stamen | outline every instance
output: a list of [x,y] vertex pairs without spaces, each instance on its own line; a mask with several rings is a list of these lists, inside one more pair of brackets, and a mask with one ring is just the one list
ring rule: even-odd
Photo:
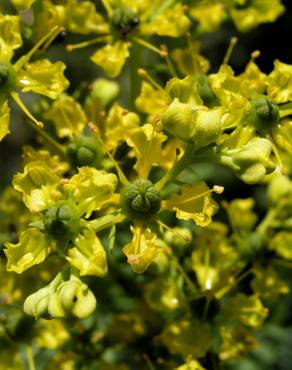
[[149,74],[145,69],[141,68],[139,68],[137,72],[139,76],[143,77],[150,82],[153,86],[159,90],[163,90],[163,87],[151,76]]
[[16,92],[13,91],[9,93],[15,102],[28,117],[31,121],[35,123],[35,125],[39,128],[43,128],[44,126],[42,122],[37,120],[29,111],[28,109],[21,100],[19,96]]
[[191,240],[190,238],[185,235],[183,235],[176,231],[172,228],[167,225],[160,220],[157,220],[158,223],[162,228],[167,230],[168,231],[169,231],[176,236],[181,239],[187,242],[190,242]]
[[230,43],[223,60],[223,64],[227,65],[228,64],[233,51],[235,46],[236,45],[238,41],[237,37],[232,37],[230,41]]
[[166,63],[170,73],[173,77],[177,77],[177,74],[174,66],[169,55],[168,51],[167,46],[163,44],[162,46],[161,44],[161,50],[165,53],[165,57]]
[[129,184],[129,182],[118,163],[117,162],[113,157],[111,153],[107,150],[106,146],[98,133],[98,128],[93,123],[89,123],[89,127],[91,130],[96,136],[102,146],[102,147],[112,161],[118,173],[118,176],[120,181],[124,186],[128,186]]
[[158,54],[162,57],[167,57],[166,52],[158,48],[149,42],[143,39],[138,37],[135,37],[134,36],[133,41],[140,45],[145,47],[150,50]]
[[50,39],[50,43],[54,40],[57,35],[64,30],[63,28],[56,26],[51,29],[51,31],[41,38],[31,50],[25,55],[18,59],[18,61],[14,64],[14,68],[17,72],[18,71],[27,63],[28,63],[32,56],[40,49],[43,44],[45,44],[45,48],[49,46],[48,42]]
[[77,49],[79,49],[92,45],[99,43],[102,43],[110,40],[110,37],[108,36],[101,36],[103,37],[98,37],[91,40],[86,41],[75,44],[70,44],[66,45],[66,51],[71,52]]
[[155,184],[155,188],[159,191],[161,191],[169,180],[172,178],[173,172],[178,162],[178,160],[180,153],[180,151],[177,147],[176,153],[176,157],[173,164],[171,169]]

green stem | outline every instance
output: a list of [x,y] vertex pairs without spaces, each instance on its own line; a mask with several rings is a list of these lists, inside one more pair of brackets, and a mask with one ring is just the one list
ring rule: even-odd
[[140,62],[141,48],[138,44],[133,44],[131,48],[130,67],[130,84],[131,82],[130,91],[131,91],[130,98],[131,100],[129,105],[132,110],[135,110],[135,101],[140,91],[140,85],[141,79],[138,73],[138,69],[140,66]]
[[145,361],[146,362],[149,369],[150,370],[155,370],[155,368],[150,359],[148,355],[147,354],[143,354],[143,357]]
[[196,289],[195,285],[189,277],[182,266],[181,265],[177,258],[173,257],[173,261],[177,270],[180,272],[187,285],[192,293],[197,293],[197,289]]
[[193,148],[193,144],[188,144],[183,155],[179,161],[175,162],[173,167],[155,184],[155,188],[160,191],[164,188],[166,184],[171,182],[175,180],[178,175],[190,165],[193,164],[207,162],[214,162],[218,163],[219,161],[218,157],[213,147],[211,148],[207,147],[194,151]]
[[252,271],[253,270],[249,269],[248,270],[239,275],[234,281],[225,287],[216,294],[217,299],[220,299],[226,294],[239,283],[251,273]]
[[110,227],[125,220],[126,217],[122,214],[117,214],[119,215],[109,215],[103,216],[94,220],[90,221],[88,221],[89,226],[96,232],[98,232],[105,229]]
[[278,212],[278,209],[276,208],[271,208],[267,213],[266,215],[260,224],[257,226],[256,231],[256,232],[262,236],[262,238],[266,240],[267,239],[267,235],[266,234],[267,230],[272,224]]
[[31,346],[27,345],[26,344],[25,349],[27,358],[29,369],[30,370],[36,370],[36,368],[33,355],[32,348]]
[[18,60],[14,65],[14,70],[19,71],[25,64],[29,62],[31,58],[36,52],[36,51],[40,49],[43,44],[45,44],[47,48],[48,46],[47,40],[48,41],[49,39],[51,43],[57,35],[62,31],[62,28],[61,28],[57,26],[53,27],[49,33],[48,33],[38,41],[32,49],[25,55],[21,57]]
[[274,257],[273,262],[276,264],[283,267],[287,268],[292,269],[292,263],[291,261],[287,261],[278,259],[276,259]]

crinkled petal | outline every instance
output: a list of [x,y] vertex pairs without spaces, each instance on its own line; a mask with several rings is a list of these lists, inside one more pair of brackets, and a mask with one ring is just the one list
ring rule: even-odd
[[133,235],[133,240],[129,243],[124,246],[123,251],[126,256],[127,256],[128,262],[136,273],[143,273],[148,267],[152,261],[156,258],[160,251],[159,247],[156,243],[157,236],[148,229],[143,229],[139,226],[131,228]]
[[143,126],[125,133],[125,139],[128,145],[133,148],[137,159],[137,161],[134,167],[136,170],[140,178],[147,179],[149,173],[153,165],[158,164],[162,161],[162,153],[161,148],[162,144],[167,138],[164,134],[160,132],[156,132],[154,127],[150,124],[145,124]]
[[14,176],[13,185],[16,190],[22,193],[24,204],[33,212],[38,212],[46,209],[57,200],[60,199],[60,192],[58,191],[59,179],[52,169],[49,168],[43,161],[29,162],[25,167],[23,173],[19,173]]
[[212,217],[218,209],[218,205],[211,197],[211,192],[212,192],[204,182],[199,182],[193,185],[183,185],[180,194],[173,194],[169,200],[163,202],[163,206],[168,209],[176,212],[176,217],[183,220],[188,220],[192,219],[197,225],[204,227],[209,225],[212,221]]
[[129,48],[131,44],[128,42],[121,41],[117,41],[117,42],[113,44],[109,44],[99,49],[91,56],[91,60],[96,64],[102,68],[109,77],[117,77],[120,73],[126,61],[129,56]]
[[63,73],[66,67],[64,63],[59,61],[55,63],[50,62],[49,60],[43,59],[26,65],[24,69],[20,72],[19,79],[19,84],[23,92],[33,91],[33,92],[47,96],[52,99],[56,99],[61,93],[67,89],[69,85],[69,81],[65,77]]
[[40,230],[35,228],[29,228],[20,235],[19,243],[15,244],[8,242],[4,244],[6,248],[4,251],[8,260],[7,265],[7,271],[13,271],[17,273],[21,273],[31,267],[44,261],[51,252],[53,250],[54,246]]
[[5,15],[0,14],[0,57],[1,61],[10,61],[13,55],[14,50],[18,48],[22,45],[22,40],[20,30],[20,26],[19,24],[20,20],[19,16],[15,16]]
[[45,114],[45,118],[53,122],[59,137],[69,137],[71,138],[82,133],[87,124],[87,118],[81,106],[75,99],[70,96],[66,94],[62,94],[52,105],[49,110]]
[[89,275],[93,275],[102,277],[106,275],[108,270],[107,263],[106,253],[103,246],[93,230],[87,228],[83,233],[79,234],[75,241],[75,247],[70,249],[69,248],[67,260],[75,267],[80,271],[80,276]]
[[188,30],[191,24],[190,20],[188,18],[184,13],[184,8],[182,4],[177,4],[173,6],[168,8],[165,12],[154,17],[153,21],[147,24],[141,26],[141,32],[148,35],[155,34],[162,36],[179,37],[185,34]]
[[76,0],[68,0],[66,6],[66,16],[67,14],[66,23],[66,28],[71,32],[75,33],[86,34],[94,32],[99,33],[104,33],[109,31],[109,27],[101,15],[97,12],[94,4],[89,1],[85,1],[79,2]]
[[81,167],[76,175],[73,176],[64,186],[65,190],[74,198],[79,208],[81,213],[85,213],[88,218],[93,211],[97,211],[112,202],[113,195],[118,181],[116,176],[113,174],[109,174],[103,171],[90,167]]

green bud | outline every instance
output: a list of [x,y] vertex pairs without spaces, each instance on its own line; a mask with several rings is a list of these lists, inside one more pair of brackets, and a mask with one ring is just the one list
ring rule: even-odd
[[8,93],[9,91],[14,89],[16,84],[16,75],[15,71],[10,63],[4,62],[0,62],[0,92],[3,92]]
[[264,96],[262,97],[255,98],[251,100],[252,109],[249,120],[258,130],[263,131],[268,130],[274,127],[279,121],[279,108],[277,104],[267,97]]
[[194,130],[193,124],[193,120],[196,112],[196,108],[191,104],[181,103],[176,97],[168,107],[162,116],[162,124],[164,129],[168,132],[174,136],[183,140],[188,141],[192,138]]
[[102,158],[102,151],[99,143],[95,137],[89,136],[83,136],[78,136],[78,137],[68,145],[67,152],[71,163],[74,167],[91,166],[98,166]]
[[116,81],[108,80],[103,78],[99,78],[93,82],[92,87],[91,96],[92,98],[97,100],[101,104],[102,108],[105,108],[111,105],[114,100],[116,100],[119,94],[119,85]]
[[54,238],[63,240],[64,239],[70,239],[79,232],[80,228],[80,216],[78,210],[74,204],[70,201],[60,201],[51,207],[45,212],[44,219],[44,224],[46,232],[53,236]]
[[123,212],[131,218],[135,220],[145,220],[149,219],[159,211],[161,202],[159,192],[155,188],[152,182],[148,180],[138,179],[129,185],[122,191],[121,196],[121,205]]
[[288,177],[280,174],[274,174],[272,178],[270,183],[269,184],[267,193],[268,197],[270,203],[276,205],[280,200],[282,198],[286,196],[292,192],[292,184]]
[[200,75],[197,79],[197,90],[205,106],[211,107],[215,106],[218,102],[218,100],[216,96],[212,90],[208,82],[208,77],[205,75]]

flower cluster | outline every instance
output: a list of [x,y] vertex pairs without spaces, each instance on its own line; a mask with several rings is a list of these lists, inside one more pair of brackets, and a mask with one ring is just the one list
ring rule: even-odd
[[[229,17],[242,33],[261,23],[274,21],[285,9],[279,0],[154,1],[110,0],[94,1],[11,0],[18,15],[0,14],[0,140],[9,134],[9,105],[11,98],[25,113],[23,120],[35,130],[37,140],[22,148],[22,162],[10,185],[2,192],[0,200],[0,344],[0,369],[35,369],[35,360],[44,369],[120,369],[207,370],[220,368],[256,349],[259,342],[255,331],[260,329],[278,297],[289,292],[288,284],[282,276],[281,268],[291,267],[292,221],[292,66],[276,60],[270,74],[263,73],[255,62],[260,53],[255,50],[242,73],[236,74],[228,63],[235,43],[233,38],[219,71],[209,73],[210,62],[200,54],[198,41],[193,38],[193,27],[199,33],[215,31]],[[71,89],[64,74],[65,62],[48,60],[60,37],[65,45],[63,53],[68,58],[68,52],[97,44],[90,60],[105,71],[106,76],[86,81],[75,81]],[[234,198],[227,193],[231,182],[249,189],[259,184],[267,205],[263,211],[252,196],[238,193]],[[151,50],[163,68],[153,73],[144,68],[143,57]],[[43,96],[29,108],[22,102],[20,92],[33,92]],[[122,79],[130,71],[130,91]],[[106,79],[121,75],[121,82]],[[227,181],[221,173],[227,173],[231,181]],[[78,58],[77,53],[70,53],[70,58]],[[90,34],[97,34],[96,38],[88,39]],[[168,38],[175,39],[175,48]]]

